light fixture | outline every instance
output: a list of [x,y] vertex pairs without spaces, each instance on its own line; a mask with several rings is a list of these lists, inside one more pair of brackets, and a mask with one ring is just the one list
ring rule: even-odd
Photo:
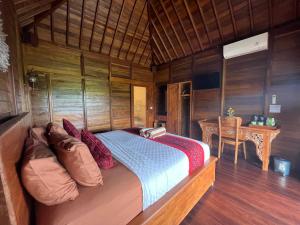
[[28,82],[29,86],[34,90],[35,86],[37,86],[38,80],[38,73],[32,69],[31,70],[27,72]]

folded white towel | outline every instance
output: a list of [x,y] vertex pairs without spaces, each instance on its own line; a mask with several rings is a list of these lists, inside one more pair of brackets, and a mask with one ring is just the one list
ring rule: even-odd
[[149,130],[154,129],[152,128],[142,128],[140,131],[140,136],[147,138],[149,137],[149,136],[147,132]]
[[166,134],[166,130],[165,127],[158,127],[160,128],[156,128],[148,130],[146,132],[148,138],[153,138],[153,139],[164,135]]

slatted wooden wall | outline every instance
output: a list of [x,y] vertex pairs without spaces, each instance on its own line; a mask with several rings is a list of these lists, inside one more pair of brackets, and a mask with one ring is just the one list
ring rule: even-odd
[[[131,84],[140,85],[148,87],[148,94],[149,99],[153,99],[152,95],[153,75],[149,68],[145,68],[137,65],[133,65],[125,61],[117,60],[112,60],[108,57],[103,55],[59,47],[45,42],[40,44],[39,47],[33,47],[29,45],[24,45],[24,66],[25,70],[35,69],[40,75],[37,87],[31,93],[31,99],[34,125],[44,125],[48,122],[53,121],[61,124],[62,118],[67,118],[79,128],[87,128],[90,130],[95,131],[126,128],[131,126]],[[149,127],[153,124],[153,110],[148,109],[154,104],[149,100],[147,114],[152,120],[148,120]]]

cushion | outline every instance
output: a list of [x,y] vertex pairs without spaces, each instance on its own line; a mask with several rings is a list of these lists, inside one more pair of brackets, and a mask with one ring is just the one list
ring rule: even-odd
[[63,126],[65,130],[66,130],[68,134],[80,140],[81,139],[81,135],[80,133],[73,124],[69,121],[65,119],[63,119]]
[[29,130],[31,136],[35,139],[47,145],[48,147],[48,143],[46,135],[46,128],[44,127],[33,127],[35,128],[31,128],[30,131]]
[[93,134],[86,130],[82,130],[81,135],[82,141],[88,146],[91,153],[99,167],[104,169],[108,169],[114,166],[114,162],[110,150],[98,139]]
[[74,200],[79,194],[76,183],[70,176],[66,170],[58,161],[56,157],[50,149],[50,148],[43,143],[29,136],[26,142],[26,148],[24,152],[24,156],[22,165],[21,174],[23,183],[28,192],[38,201],[46,205],[54,205],[62,203],[70,200]]
[[46,127],[46,136],[52,133],[59,133],[63,135],[68,135],[68,134],[64,128],[59,125],[55,123],[50,122]]
[[90,152],[86,144],[75,138],[71,136],[66,136],[59,134],[52,134],[50,138],[55,140],[57,142],[52,141],[52,145],[56,152],[57,156],[59,160],[67,170],[72,178],[81,185],[86,186],[95,186],[101,184],[103,184],[101,172],[98,166]]

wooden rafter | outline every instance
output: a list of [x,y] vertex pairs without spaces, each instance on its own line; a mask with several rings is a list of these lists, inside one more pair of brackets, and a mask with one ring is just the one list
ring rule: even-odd
[[[159,48],[155,42],[155,40],[153,36],[152,38],[155,48],[153,48],[153,51],[157,58],[160,64],[166,62],[166,59],[165,61],[164,57],[161,52]],[[158,54],[156,50],[156,49],[158,49]]]
[[125,59],[129,58],[128,57],[128,53],[129,53],[133,42],[136,36],[137,32],[139,26],[144,13],[144,11],[146,8],[146,1],[145,1],[141,14],[138,21],[137,25],[135,29],[134,34],[131,40],[128,50],[127,50]]
[[53,11],[50,15],[50,28],[51,38],[51,42],[54,42],[54,24]]
[[220,24],[219,18],[216,7],[215,2],[214,0],[211,0],[211,2],[214,14],[217,22],[218,30],[222,43],[223,41],[223,36]]
[[70,13],[70,2],[71,1],[67,0],[67,8],[66,23],[66,33],[65,35],[66,39],[65,43],[66,41],[66,45],[67,47],[69,43],[69,39],[68,37],[69,33],[69,29]]
[[212,41],[209,35],[208,25],[207,24],[204,14],[203,10],[199,2],[199,0],[196,0],[196,1],[198,8],[201,18],[202,21],[205,29],[206,34],[210,44],[212,44]]
[[188,15],[188,17],[191,23],[195,34],[196,34],[197,40],[200,46],[200,49],[203,50],[203,45],[201,39],[197,30],[197,28],[193,18],[192,14],[188,5],[186,1],[187,0],[184,0],[185,10],[187,11]]
[[131,22],[132,17],[136,6],[137,0],[135,0],[133,8],[130,15],[129,20],[126,26],[125,32],[122,39],[120,49],[119,47],[118,54],[118,59],[120,56],[121,50],[123,47],[125,38],[127,35],[128,29]]
[[254,27],[253,15],[252,4],[251,0],[248,0],[248,4],[249,12],[250,25],[251,33],[253,33]]
[[79,37],[79,49],[81,48],[82,36],[83,23],[84,19],[85,2],[85,0],[82,0],[82,4],[81,15],[80,32]]
[[194,48],[193,50],[192,44],[190,38],[187,34],[187,32],[183,24],[183,23],[180,18],[176,7],[174,4],[175,3],[171,0],[170,1],[172,6],[178,21],[179,21],[179,23],[187,40],[188,40],[189,46],[192,52],[193,54],[194,52]]
[[234,14],[232,5],[231,0],[228,0],[228,4],[230,12],[232,22],[233,26],[234,34],[235,34],[235,38],[238,38],[238,35],[236,22]]
[[[158,14],[157,10],[153,6],[150,0],[149,3],[149,4],[153,11],[155,15],[157,20],[162,28],[165,36],[166,36],[169,43],[172,49],[175,54],[176,57],[178,57],[178,54],[174,45],[166,30],[164,25],[161,20],[159,15]],[[153,23],[154,25],[154,20]]]
[[269,20],[269,28],[272,28],[273,26],[273,9],[272,0],[268,0],[268,6]]
[[155,45],[163,59],[164,62],[168,62],[167,61],[162,51],[162,49],[161,49],[159,44],[158,44],[156,39],[154,35],[152,35],[152,38]]
[[126,0],[123,0],[120,12],[118,16],[116,27],[114,31],[113,38],[112,37],[112,42],[109,49],[109,55],[111,54],[111,50],[112,50],[115,39],[115,36],[118,30],[120,19],[122,14],[123,14],[125,3],[124,5],[125,1]]
[[163,46],[166,53],[167,53],[169,60],[172,60],[172,58],[165,43],[156,26],[154,23],[154,22],[151,18],[151,23],[155,31],[155,32],[159,38],[159,39]]
[[41,13],[34,16],[34,21],[24,27],[23,29],[28,31],[29,30],[37,24],[41,22],[43,19],[47,17],[57,9],[68,0],[55,0],[51,5],[50,9],[47,10]]
[[153,50],[153,59],[154,63],[159,64],[160,64],[164,61],[160,60],[159,56],[158,58],[158,55],[155,49],[153,48],[152,52]]
[[144,65],[146,65],[149,59],[152,54],[151,55],[151,51],[150,49],[148,56],[146,57],[146,61],[145,59]]
[[149,38],[146,44],[145,45],[145,46],[141,54],[139,59],[138,64],[140,64],[142,58],[145,52],[145,51],[150,43],[150,38]]
[[94,38],[95,26],[98,13],[99,3],[100,5],[100,0],[97,0],[96,7],[94,15],[93,22],[92,30],[90,40],[89,46],[89,50],[91,51],[93,39]]
[[184,55],[185,57],[187,54],[183,46],[182,42],[181,42],[178,34],[176,30],[172,21],[171,20],[166,8],[165,7],[163,2],[161,1],[163,0],[159,0],[159,2],[163,9],[164,13],[165,14],[170,25],[174,34],[175,34],[177,41],[179,44]]
[[143,31],[141,39],[140,39],[136,49],[133,56],[132,60],[133,62],[135,58],[138,50],[144,37],[145,33],[149,26],[149,22],[148,22]]
[[99,51],[101,54],[101,51],[104,41],[106,33],[108,23],[111,11],[113,10],[111,10],[112,4],[112,0],[110,2],[110,4],[109,9],[105,24],[103,33],[100,46]]

